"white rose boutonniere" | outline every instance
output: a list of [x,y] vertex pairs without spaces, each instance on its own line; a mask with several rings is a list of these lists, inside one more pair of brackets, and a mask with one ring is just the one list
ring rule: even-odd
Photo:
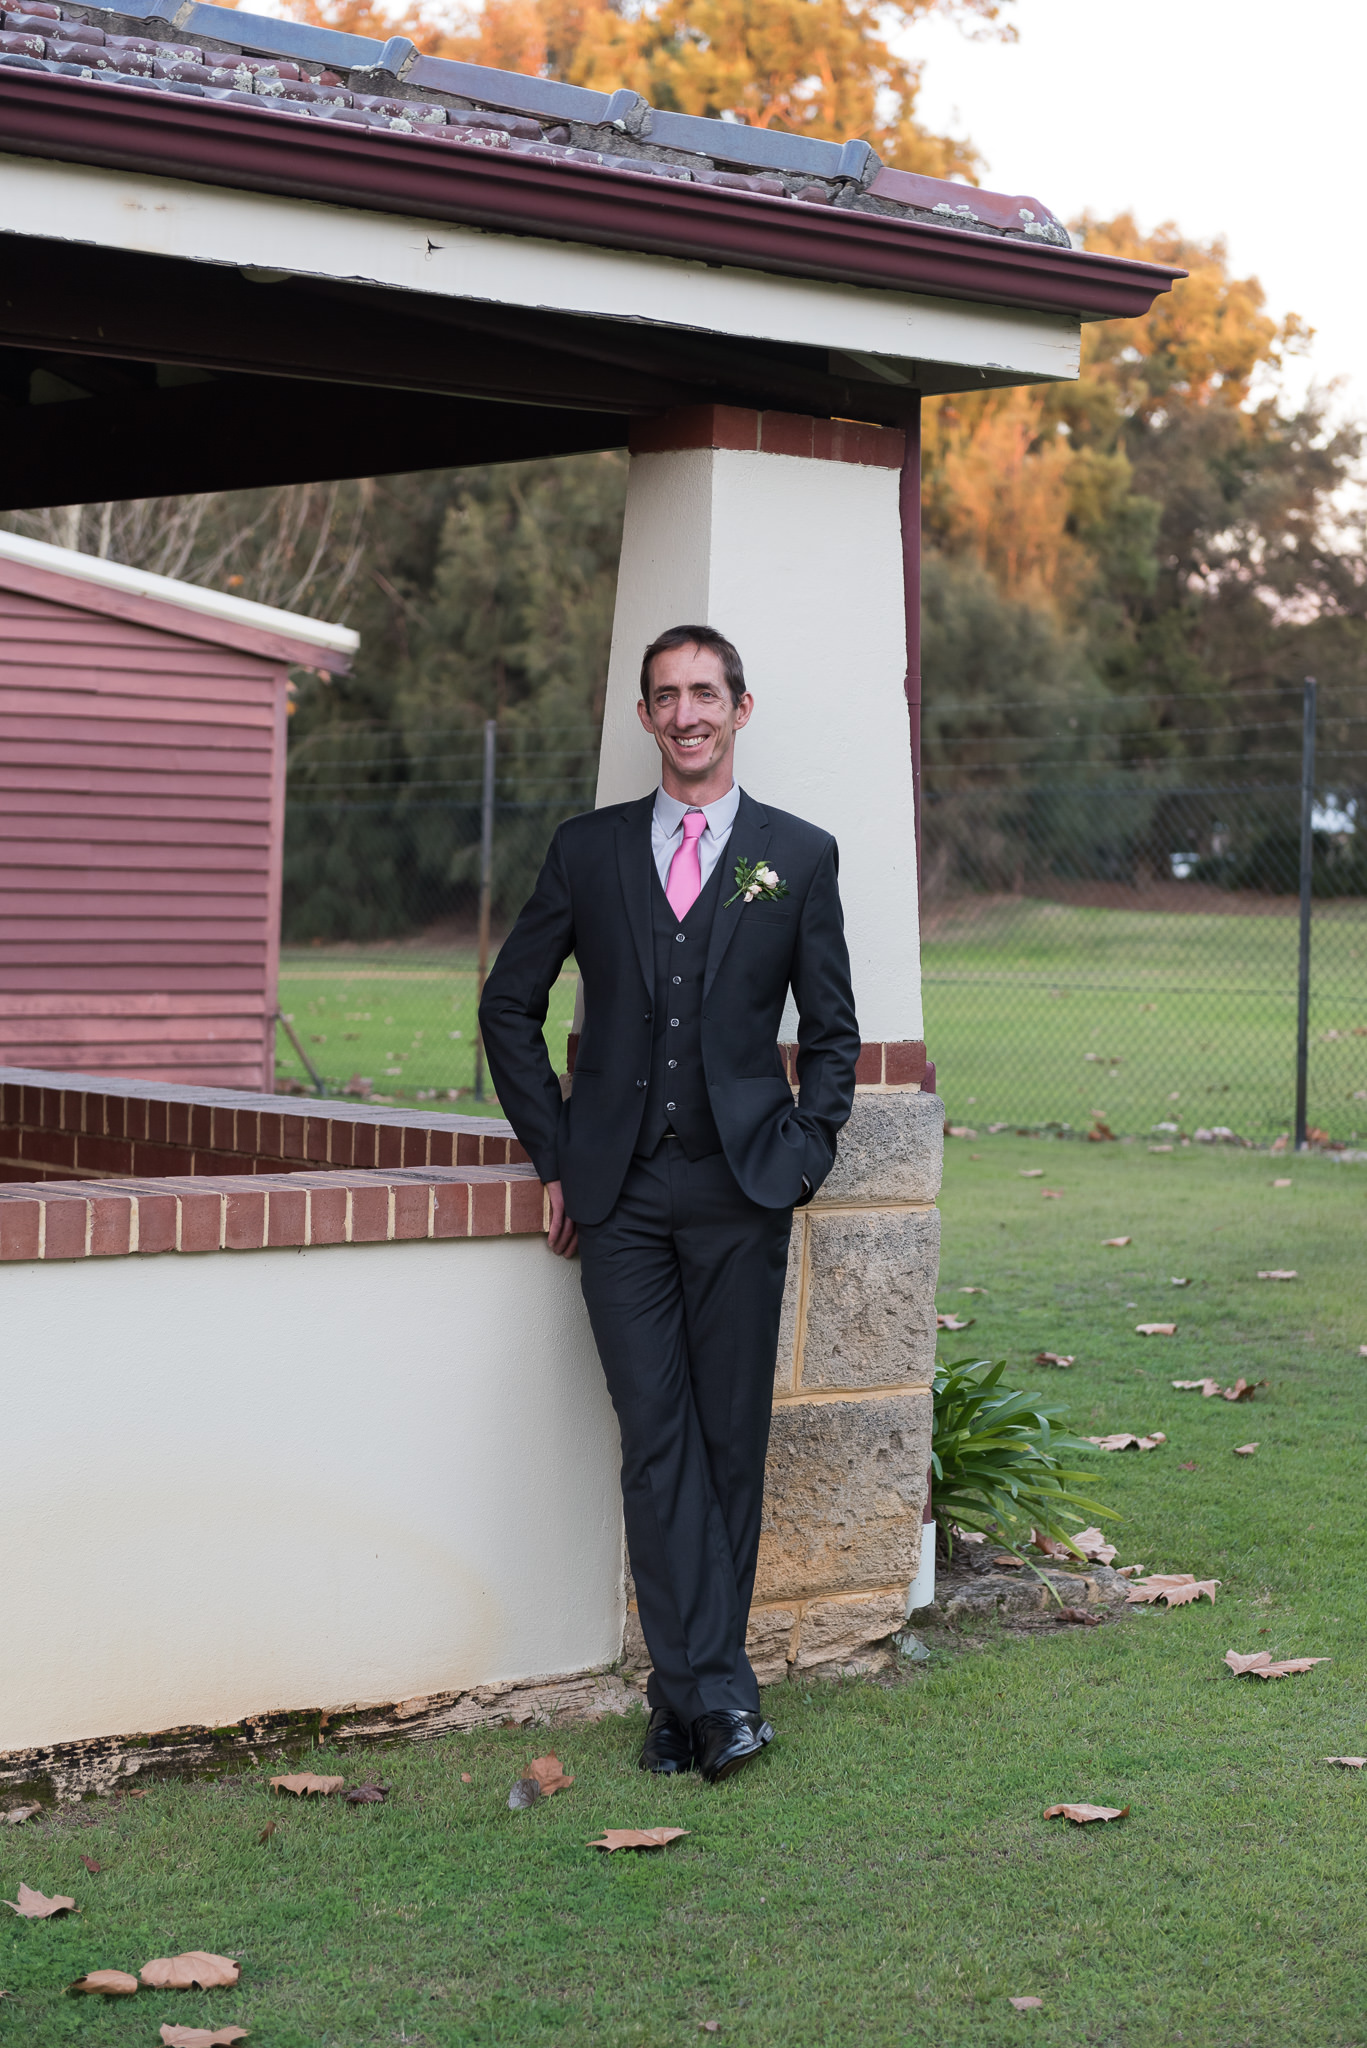
[[728,908],[740,898],[747,904],[757,900],[774,901],[789,895],[788,888],[775,871],[759,862],[741,859],[737,863],[734,874],[736,890],[723,907]]

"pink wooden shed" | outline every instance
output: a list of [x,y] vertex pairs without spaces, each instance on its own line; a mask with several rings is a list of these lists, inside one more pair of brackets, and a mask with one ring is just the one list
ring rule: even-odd
[[272,1089],[282,861],[287,682],[292,667],[345,671],[358,636],[341,628],[8,534],[0,534],[0,1064],[252,1090]]

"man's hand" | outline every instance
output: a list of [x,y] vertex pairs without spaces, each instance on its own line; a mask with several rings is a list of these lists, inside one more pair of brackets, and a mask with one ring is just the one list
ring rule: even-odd
[[566,1258],[573,1257],[577,1250],[577,1227],[566,1211],[561,1182],[557,1180],[546,1184],[550,1200],[550,1224],[547,1244],[553,1253]]

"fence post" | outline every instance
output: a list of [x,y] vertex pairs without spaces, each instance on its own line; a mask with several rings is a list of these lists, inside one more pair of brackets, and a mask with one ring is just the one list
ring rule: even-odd
[[[477,990],[477,1005],[482,998],[487,974],[490,938],[496,745],[497,720],[490,719],[485,721],[484,734]],[[484,1101],[484,1065],[482,1035],[477,1024],[474,1069],[474,1100]]]
[[1307,1148],[1308,1022],[1310,985],[1310,954],[1313,866],[1314,766],[1317,686],[1314,677],[1306,677],[1304,685],[1300,838],[1298,992],[1294,1149],[1301,1152]]

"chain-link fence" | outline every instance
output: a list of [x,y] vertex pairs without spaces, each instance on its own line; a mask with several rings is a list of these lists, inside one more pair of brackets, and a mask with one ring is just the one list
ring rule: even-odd
[[[482,824],[485,793],[483,725],[455,729],[325,728],[291,750],[287,794],[280,1002],[284,1027],[277,1033],[277,1085],[385,1101],[459,1100],[463,1110],[483,1106],[475,1097]],[[557,823],[593,805],[599,740],[598,727],[531,730],[507,724],[498,728],[493,767],[491,884],[494,942],[528,895]],[[573,976],[567,974],[552,995],[545,1033],[559,1067],[575,1001]]]
[[[1054,747],[1023,758],[1020,744],[980,747],[971,769],[945,764],[927,771],[925,787],[923,957],[927,1039],[951,1119],[983,1128],[993,1123],[1177,1136],[1205,1131],[1263,1140],[1292,1132],[1296,1093],[1299,899],[1302,854],[1300,760],[1286,750],[1277,779],[1237,782],[1208,779],[1191,763],[1065,761]],[[1367,816],[1360,757],[1340,745],[1313,793],[1307,1119],[1313,1136],[1349,1142],[1367,1133]]]

